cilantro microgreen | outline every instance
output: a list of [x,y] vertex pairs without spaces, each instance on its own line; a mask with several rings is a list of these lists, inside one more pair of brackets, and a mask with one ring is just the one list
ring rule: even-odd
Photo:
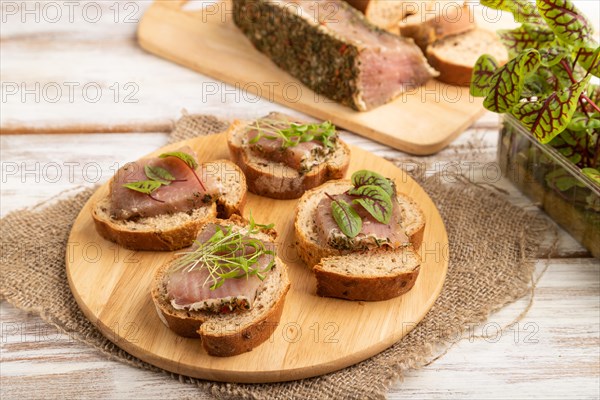
[[336,135],[336,130],[334,125],[328,121],[319,124],[315,123],[309,123],[303,124],[283,121],[278,119],[264,118],[257,121],[248,127],[249,130],[256,130],[257,134],[249,143],[255,144],[262,138],[273,140],[282,139],[282,149],[296,146],[301,143],[307,142],[315,140],[320,141],[326,148],[333,148]]
[[[206,269],[209,273],[203,285],[209,285],[210,290],[214,290],[220,287],[229,279],[235,279],[248,278],[254,276],[261,280],[265,279],[267,274],[275,264],[275,253],[268,244],[252,236],[259,233],[266,225],[257,224],[252,220],[251,224],[244,229],[234,228],[234,226],[222,226],[216,225],[215,233],[204,243],[196,242],[196,247],[189,251],[177,253],[178,257],[172,265],[171,273],[182,270],[189,272],[202,269]],[[269,256],[270,260],[267,265],[261,268],[259,264],[259,259],[264,256]]]

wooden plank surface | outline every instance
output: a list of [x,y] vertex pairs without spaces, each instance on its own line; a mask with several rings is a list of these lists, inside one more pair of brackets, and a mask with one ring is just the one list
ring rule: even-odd
[[[550,260],[548,270],[540,282],[532,309],[520,324],[518,341],[514,340],[515,331],[507,328],[497,342],[467,337],[452,348],[449,353],[426,368],[412,372],[405,380],[392,388],[390,399],[415,398],[489,398],[510,397],[565,398],[592,398],[600,395],[598,388],[600,381],[599,349],[600,331],[598,299],[600,262],[586,257],[586,252],[567,235],[561,232],[561,246],[557,258]],[[62,393],[78,393],[81,398],[100,396],[112,398],[176,398],[197,396],[197,388],[174,381],[169,377],[135,369],[106,359],[100,354],[73,340],[57,334],[55,329],[37,318],[2,302],[0,310],[1,331],[2,393],[10,394],[7,398],[24,397],[33,390],[50,398],[60,398]],[[80,166],[93,161],[98,163],[103,173],[101,181],[109,179],[114,161],[122,163],[147,153],[166,143],[166,134],[152,134],[0,136],[4,178],[0,191],[2,215],[26,205],[31,205],[71,188],[92,185],[91,168],[88,176]],[[452,146],[436,156],[416,159],[429,171],[436,171],[463,160],[484,164],[494,161],[497,128],[493,127],[496,117],[490,114],[460,137]],[[54,162],[76,162],[72,180],[67,177],[68,169],[64,169],[63,179],[55,183],[44,174],[26,173]],[[347,141],[387,157],[402,157],[413,162],[414,158],[348,133],[344,137]],[[526,306],[526,301],[521,301],[489,319],[489,333],[511,321]],[[540,328],[536,336],[542,343],[523,343],[523,337],[531,333],[533,328],[525,323],[537,324]],[[534,207],[512,187],[509,200],[525,207]],[[16,163],[19,169],[15,174],[7,175],[9,163]],[[88,382],[93,375],[98,378],[82,391],[82,382]],[[502,188],[511,188],[510,183],[494,182]],[[473,333],[479,336],[484,331],[483,327]],[[540,273],[546,264],[540,262],[538,268]]]
[[[30,136],[0,136],[2,176],[0,187],[0,214],[35,204],[64,191],[105,181],[112,174],[111,165],[134,159],[165,144],[167,140],[165,133],[89,134],[108,124],[136,129],[131,120],[148,124],[147,131],[157,124],[166,127],[185,108],[192,112],[211,113],[226,118],[253,118],[282,107],[263,100],[252,102],[233,90],[221,99],[221,95],[204,99],[194,88],[212,80],[144,53],[135,46],[135,24],[123,23],[124,7],[117,24],[109,13],[112,2],[97,2],[105,9],[104,17],[96,23],[86,22],[77,11],[72,24],[64,17],[60,22],[34,21],[30,15],[21,22],[22,13],[7,16],[0,32],[2,51],[0,75],[2,82],[68,82],[77,78],[81,86],[90,81],[101,80],[113,84],[118,73],[122,84],[131,81],[140,84],[139,99],[143,106],[130,113],[119,111],[120,103],[102,102],[90,107],[76,90],[74,102],[37,102],[29,95],[23,103],[18,95],[2,100],[0,118],[1,131],[25,131]],[[600,264],[561,230],[558,253],[548,263],[548,269],[539,283],[532,308],[519,325],[519,339],[515,340],[515,329],[505,329],[497,341],[466,337],[453,347],[446,355],[425,368],[414,371],[390,390],[389,399],[442,398],[600,398],[600,311],[599,304]],[[21,398],[213,398],[200,392],[193,386],[177,382],[168,376],[135,369],[105,357],[68,337],[56,334],[56,330],[36,317],[16,309],[2,300],[0,307],[0,398]],[[497,136],[497,116],[487,114],[446,149],[435,156],[413,157],[351,134],[344,136],[347,141],[384,157],[400,157],[408,164],[420,166],[431,173],[459,165],[467,172],[474,161],[481,167],[495,160]],[[502,327],[518,315],[527,303],[521,300],[490,319],[488,333],[494,333],[495,323]],[[508,192],[509,200],[523,207],[535,208],[506,181],[488,181]],[[576,1],[595,21],[600,20],[600,6],[596,1]],[[537,343],[524,343],[524,337],[533,331],[526,323],[538,324]],[[49,169],[55,162],[61,166],[62,177],[56,181]],[[43,135],[38,132],[76,132],[82,128],[81,134]],[[149,3],[139,0],[138,17]],[[6,13],[8,1],[2,1],[2,12]],[[122,57],[111,57],[113,51],[119,51]],[[93,2],[77,2],[79,8]],[[539,262],[538,271],[543,271],[545,263]],[[97,179],[95,169],[102,171]],[[483,329],[474,331],[479,336]]]

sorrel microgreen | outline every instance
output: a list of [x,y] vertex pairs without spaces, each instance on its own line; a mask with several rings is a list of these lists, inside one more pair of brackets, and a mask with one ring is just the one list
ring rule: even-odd
[[384,224],[388,224],[390,222],[393,210],[393,203],[392,201],[394,190],[392,183],[386,178],[372,171],[360,170],[353,174],[351,180],[354,186],[344,194],[352,196],[352,204],[349,203],[342,199],[336,198],[326,193],[326,194],[332,201],[331,205],[333,218],[342,232],[348,237],[353,238],[359,234],[362,228],[362,219],[354,207],[357,206],[361,207],[365,210],[377,221]]
[[[600,87],[590,82],[593,76],[600,77],[600,48],[594,38],[592,25],[569,0],[537,0],[535,4],[527,0],[481,0],[483,5],[496,9],[512,12],[516,21],[521,22],[521,26],[512,30],[499,31],[499,36],[509,51],[510,61],[502,67],[490,55],[482,55],[475,65],[471,85],[471,95],[484,97],[484,106],[489,110],[500,113],[509,113],[518,119],[540,142],[554,147],[576,165],[591,179],[600,184],[600,139]],[[559,187],[568,187],[562,183]]]
[[[163,186],[167,186],[174,182],[180,182],[186,180],[178,180],[171,172],[164,168],[156,166],[145,165],[144,169],[145,175],[149,179],[123,184],[123,187],[148,195],[151,199],[163,203],[165,202],[152,196],[152,193]],[[196,171],[198,164],[192,155],[182,152],[169,152],[160,154],[158,158],[174,157],[178,158],[184,162],[190,169],[193,173],[203,190],[206,190],[202,182],[196,173]]]

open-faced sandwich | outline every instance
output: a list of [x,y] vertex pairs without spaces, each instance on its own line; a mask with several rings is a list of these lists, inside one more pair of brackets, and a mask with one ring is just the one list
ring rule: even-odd
[[119,169],[111,181],[108,194],[95,202],[92,207],[92,214],[96,228],[100,235],[125,247],[136,250],[170,251],[190,246],[205,223],[217,217],[227,218],[234,214],[240,214],[246,200],[246,183],[244,175],[236,165],[229,161],[221,160],[199,164],[195,152],[186,145],[176,151],[163,153],[156,157],[143,158],[137,161],[129,163]]
[[344,180],[329,182],[304,194],[297,205],[295,224],[297,250],[300,257],[314,272],[317,279],[317,295],[354,300],[378,301],[396,297],[411,289],[419,273],[420,259],[416,253],[422,241],[425,224],[424,214],[415,202],[405,195],[398,192],[394,182],[374,172],[364,170],[353,173],[351,181]]
[[235,121],[228,130],[228,143],[232,159],[245,172],[249,191],[259,195],[279,199],[290,199],[299,198],[305,191],[318,186],[329,180],[342,178],[347,170],[350,157],[350,151],[347,145],[339,138],[335,128],[330,122],[316,123],[299,122],[291,117],[277,113],[271,113],[266,117],[250,122]]
[[204,348],[211,356],[230,356],[249,351],[265,341],[272,334],[280,319],[289,285],[286,265],[277,257],[274,240],[276,235],[272,227],[256,224],[251,220],[248,224],[240,217],[235,216],[228,220],[216,220],[206,225],[200,233],[192,247],[178,254],[156,272],[152,287],[152,297],[159,315],[164,324],[178,335],[189,337],[200,337]]

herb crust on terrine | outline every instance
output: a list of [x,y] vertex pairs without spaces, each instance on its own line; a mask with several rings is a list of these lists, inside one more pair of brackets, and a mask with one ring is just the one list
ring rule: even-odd
[[421,52],[411,39],[405,39],[382,30],[367,21],[363,15],[344,2],[331,0],[302,2],[295,1],[235,0],[233,4],[233,17],[236,24],[258,50],[265,54],[278,66],[299,80],[317,93],[359,111],[365,111],[389,102],[404,92],[418,87],[438,74],[429,65]]

